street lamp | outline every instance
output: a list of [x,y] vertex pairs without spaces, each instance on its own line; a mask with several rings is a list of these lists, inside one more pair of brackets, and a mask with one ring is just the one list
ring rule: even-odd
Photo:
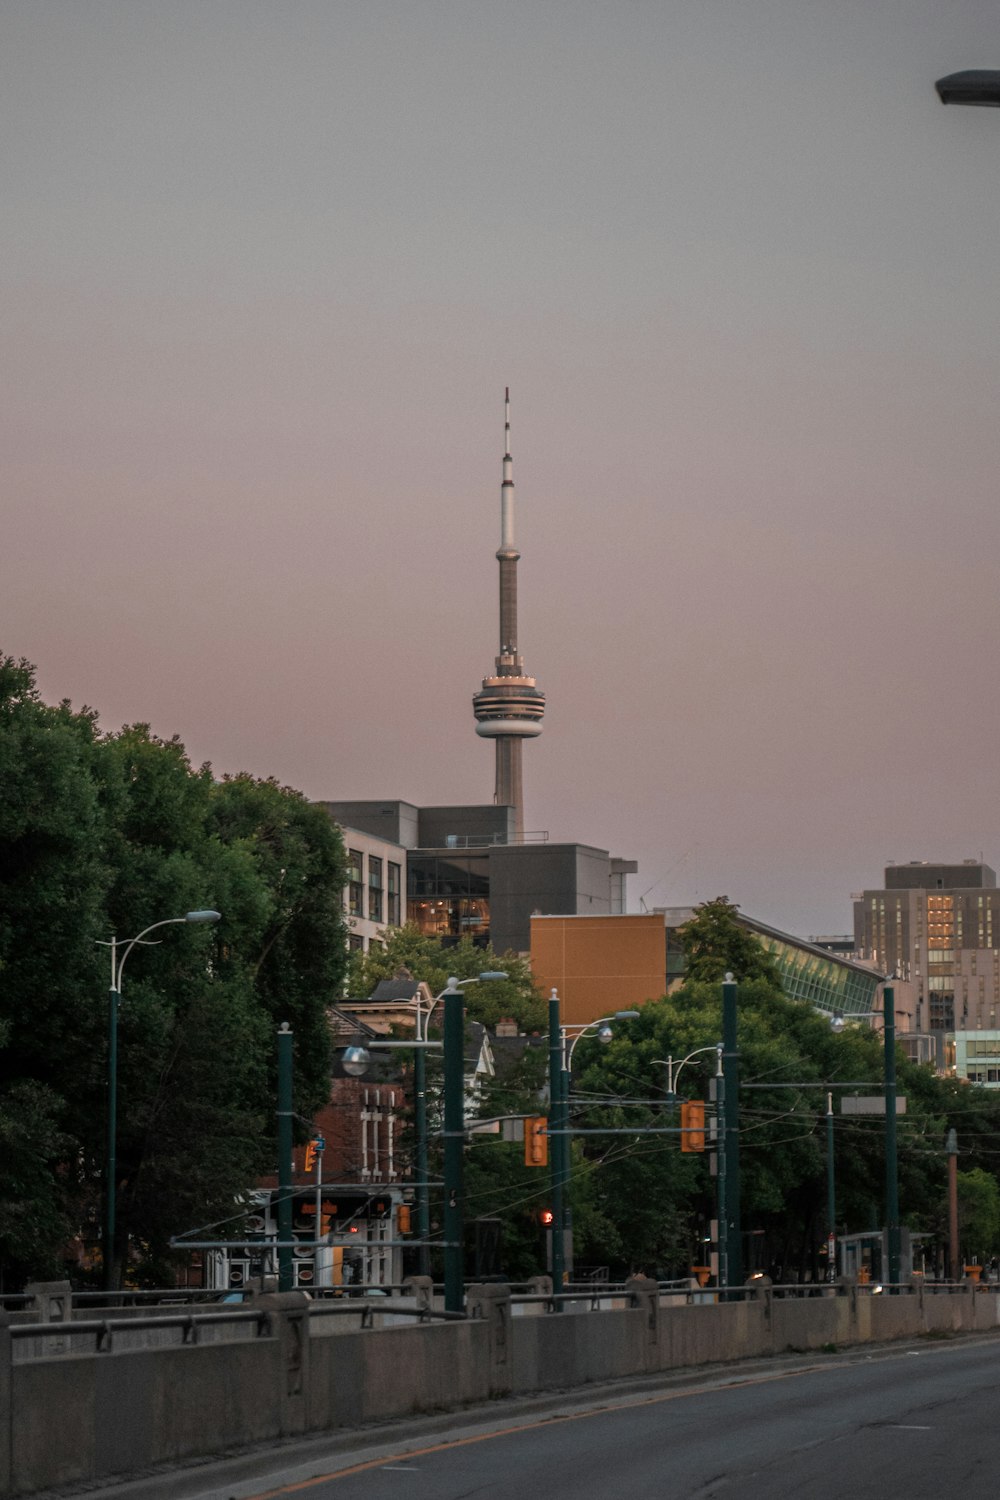
[[665,1059],[653,1059],[654,1064],[663,1065],[667,1070],[667,1082],[666,1095],[668,1103],[673,1104],[676,1100],[676,1086],[681,1072],[684,1066],[695,1057],[703,1053],[715,1052],[717,1060],[717,1076],[721,1075],[722,1043],[717,1043],[695,1049],[675,1065],[672,1055]]
[[414,1113],[416,1144],[416,1200],[419,1266],[421,1275],[430,1273],[430,1230],[426,1066],[426,1050],[440,1050],[441,1044],[428,1038],[429,1021],[437,1005],[444,1001],[444,1135],[445,1145],[444,1176],[445,1304],[448,1311],[462,1311],[463,1299],[463,1250],[464,1224],[462,1208],[464,1128],[464,1033],[461,988],[475,983],[508,979],[507,971],[487,970],[465,980],[450,976],[446,987],[432,1001],[425,1013],[418,998],[415,1039],[371,1041],[368,1047],[347,1047],[341,1060],[345,1070],[353,1076],[362,1076],[369,1063],[369,1051],[397,1048],[414,1051]]
[[596,1028],[599,1039],[606,1044],[612,1040],[611,1021],[638,1018],[637,1010],[622,1010],[586,1023],[561,1025],[558,991],[552,989],[549,1004],[549,1054],[551,1161],[551,1189],[553,1220],[551,1270],[554,1290],[561,1289],[565,1278],[565,1234],[568,1218],[565,1191],[569,1178],[570,1147],[569,1142],[568,1106],[573,1054],[581,1038]]
[[1000,107],[1000,72],[991,70],[968,70],[955,73],[938,80],[935,86],[942,103],[994,107]]
[[[462,1313],[464,1304],[463,1259],[464,1224],[463,1183],[465,1133],[464,1128],[464,1010],[460,985],[507,978],[505,971],[483,971],[479,976],[463,981],[451,976],[445,989],[427,1011],[427,1023],[439,999],[444,1003],[444,1209],[443,1214],[445,1311]],[[420,1112],[423,1117],[423,1153],[418,1133],[418,1173],[422,1182],[428,1233],[426,1109],[425,1095],[421,1094]],[[423,1053],[419,1048],[415,1056],[422,1059]]]
[[169,925],[214,923],[220,921],[220,913],[213,910],[192,910],[181,917],[162,920],[149,925],[135,937],[121,942],[114,935],[110,941],[96,940],[100,945],[111,947],[111,984],[109,993],[107,1146],[106,1151],[104,1228],[103,1239],[104,1282],[106,1290],[114,1290],[114,1251],[116,1231],[117,1117],[117,1054],[118,1012],[121,994],[122,973],[128,957],[137,945],[156,945],[160,940],[149,943],[147,934]]

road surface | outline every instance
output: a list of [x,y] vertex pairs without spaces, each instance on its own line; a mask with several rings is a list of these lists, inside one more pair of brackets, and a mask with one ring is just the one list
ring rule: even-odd
[[995,1500],[1000,1493],[1000,1336],[802,1358],[795,1368],[782,1363],[715,1372],[706,1386],[703,1375],[622,1394],[607,1386],[599,1396],[564,1396],[556,1409],[528,1404],[455,1417],[447,1429],[394,1441],[391,1428],[364,1433],[350,1452],[290,1449],[241,1461],[241,1475],[188,1476],[175,1488],[160,1479],[157,1495],[221,1500],[471,1500],[744,1500]]

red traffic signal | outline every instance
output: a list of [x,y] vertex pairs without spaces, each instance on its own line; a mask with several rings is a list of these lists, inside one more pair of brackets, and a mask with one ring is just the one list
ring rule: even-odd
[[541,1225],[548,1228],[554,1224],[554,1212],[549,1208],[544,1208],[539,1211],[538,1217]]

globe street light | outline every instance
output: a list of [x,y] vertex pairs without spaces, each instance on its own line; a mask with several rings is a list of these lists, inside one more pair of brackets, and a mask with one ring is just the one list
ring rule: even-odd
[[[147,934],[168,925],[214,923],[220,921],[220,913],[213,910],[192,910],[181,917],[162,920],[149,925],[133,938],[119,942],[114,935],[110,941],[96,940],[101,946],[109,946],[111,951],[111,984],[109,994],[107,1145],[105,1177],[105,1205],[103,1243],[104,1281],[106,1290],[114,1290],[114,1251],[116,1231],[117,1117],[117,1052],[118,1012],[121,994],[122,973],[128,957],[137,945],[156,945],[160,940],[148,943]],[[120,946],[125,950],[119,954]]]

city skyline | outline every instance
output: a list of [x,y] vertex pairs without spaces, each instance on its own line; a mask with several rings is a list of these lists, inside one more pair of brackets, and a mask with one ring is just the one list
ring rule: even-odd
[[1000,859],[993,772],[1000,720],[991,646],[998,625],[1000,320],[995,249],[1000,223],[998,112],[941,107],[935,78],[1000,62],[995,8],[980,0],[899,3],[681,0],[673,7],[456,3],[131,5],[11,2],[3,20],[0,298],[5,315],[0,648],[36,663],[41,694],[95,707],[106,729],[141,720],[223,772],[272,775],[314,799],[490,802],[494,752],[475,738],[468,695],[494,651],[497,406],[505,385],[515,398],[521,629],[547,697],[545,732],[531,748],[525,826],[639,859],[631,905],[670,906],[726,895],[754,917],[800,935],[851,930],[851,892],[877,884],[888,861]]

